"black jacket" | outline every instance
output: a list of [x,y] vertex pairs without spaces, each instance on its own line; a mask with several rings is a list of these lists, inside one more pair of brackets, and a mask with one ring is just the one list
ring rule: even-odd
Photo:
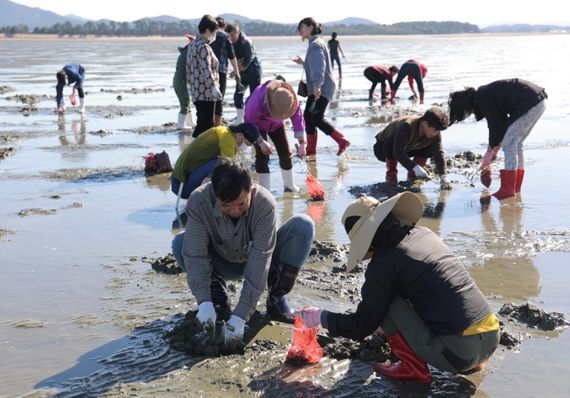
[[501,143],[509,126],[516,120],[525,114],[532,108],[547,97],[545,89],[531,82],[526,81],[522,79],[510,79],[506,80],[499,80],[483,86],[480,86],[474,94],[473,105],[476,120],[480,120],[486,117],[489,131],[489,147],[495,147]]
[[431,331],[433,335],[440,335],[461,333],[470,326],[484,318],[492,312],[485,298],[467,271],[455,255],[435,233],[424,227],[413,227],[405,238],[395,247],[375,252],[366,270],[364,283],[361,290],[362,300],[353,314],[342,314],[330,312],[326,314],[326,325],[331,334],[359,340],[373,333],[383,321],[394,298],[398,295],[410,302],[420,317]]

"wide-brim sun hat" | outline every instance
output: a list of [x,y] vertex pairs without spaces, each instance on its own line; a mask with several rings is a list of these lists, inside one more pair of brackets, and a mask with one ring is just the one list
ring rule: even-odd
[[347,226],[347,220],[353,217],[358,217],[358,219],[347,232],[351,243],[347,261],[347,272],[352,271],[360,261],[368,259],[373,255],[370,246],[378,228],[382,222],[390,212],[404,225],[414,226],[422,216],[423,212],[423,206],[419,197],[413,193],[409,192],[404,192],[381,202],[365,195],[352,202],[346,209],[342,217],[343,225]]
[[290,84],[281,80],[271,80],[266,87],[267,91],[266,90],[267,105],[271,118],[277,120],[282,120],[290,118],[296,112],[298,104],[295,91]]

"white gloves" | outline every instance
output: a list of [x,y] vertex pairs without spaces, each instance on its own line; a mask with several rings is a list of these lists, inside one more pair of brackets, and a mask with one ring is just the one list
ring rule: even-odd
[[427,173],[420,165],[416,165],[413,169],[414,172],[417,178],[429,178]]
[[305,307],[295,313],[302,318],[305,327],[310,328],[316,327],[321,325],[321,319],[322,309],[315,307]]
[[214,99],[218,101],[221,100],[222,100],[222,94],[218,87],[214,85],[212,88],[212,95]]
[[225,323],[224,330],[224,348],[229,349],[238,345],[242,342],[242,340],[244,333],[245,324],[245,320],[236,315],[232,315],[227,323]]
[[198,312],[195,318],[202,324],[206,324],[210,323],[215,326],[216,318],[216,313],[212,302],[206,301],[199,304],[198,308]]

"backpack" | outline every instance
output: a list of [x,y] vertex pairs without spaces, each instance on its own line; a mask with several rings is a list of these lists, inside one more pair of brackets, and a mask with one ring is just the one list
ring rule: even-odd
[[169,172],[173,170],[170,160],[169,156],[165,150],[160,153],[150,153],[146,156],[144,156],[145,162],[145,166],[144,170],[145,176],[150,176],[163,173]]

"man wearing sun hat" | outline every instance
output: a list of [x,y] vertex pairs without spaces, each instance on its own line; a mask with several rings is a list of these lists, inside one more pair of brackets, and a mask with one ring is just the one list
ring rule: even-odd
[[341,314],[310,307],[298,311],[308,328],[323,324],[330,334],[360,340],[378,330],[383,332],[394,354],[399,358],[400,362],[387,364],[375,363],[374,369],[385,376],[428,384],[432,379],[427,364],[452,373],[462,373],[482,369],[500,341],[499,324],[485,298],[463,265],[439,237],[428,228],[415,225],[422,215],[423,207],[419,198],[411,192],[404,192],[382,202],[364,196],[351,203],[345,211],[342,220],[351,242],[346,271],[352,271],[360,261],[370,259],[365,272],[365,281],[361,289],[362,300],[353,314]]
[[[290,119],[293,127],[295,137],[298,141],[298,155],[301,157],[305,156],[306,141],[304,132],[305,126],[302,112],[294,89],[290,84],[280,79],[275,79],[266,82],[255,89],[246,103],[244,120],[254,125],[259,129],[261,135],[265,140],[269,135],[279,156],[279,162],[282,174],[284,191],[298,191],[298,187],[294,183],[291,156],[291,148],[287,137],[284,120]],[[256,154],[255,169],[258,175],[258,183],[270,191],[269,155],[264,153],[256,145]]]

